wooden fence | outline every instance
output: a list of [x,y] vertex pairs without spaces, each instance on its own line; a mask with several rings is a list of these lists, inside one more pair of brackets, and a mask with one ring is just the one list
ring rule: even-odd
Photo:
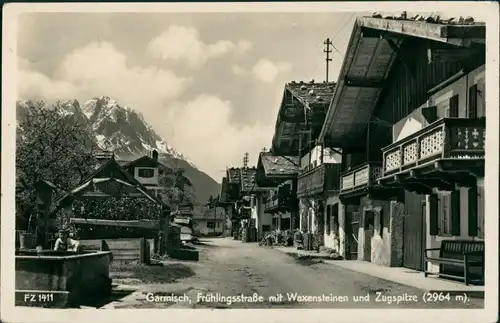
[[124,238],[122,239],[98,239],[80,240],[80,245],[83,246],[84,250],[108,250],[112,252],[112,256],[114,261],[128,262],[137,261],[141,263],[149,263],[154,253],[154,239],[134,238]]

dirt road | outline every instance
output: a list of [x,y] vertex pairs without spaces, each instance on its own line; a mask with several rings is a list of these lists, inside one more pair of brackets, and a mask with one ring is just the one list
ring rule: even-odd
[[[183,262],[194,271],[194,275],[170,284],[151,284],[135,285],[136,292],[120,301],[120,307],[151,308],[159,308],[172,306],[198,308],[210,307],[215,308],[432,308],[481,308],[484,303],[482,299],[471,299],[466,302],[457,301],[455,297],[439,302],[422,302],[423,291],[344,269],[337,266],[316,261],[298,261],[279,251],[268,247],[260,247],[254,243],[246,243],[223,238],[204,240],[204,245],[200,246],[200,261],[195,263]],[[187,298],[176,303],[169,298],[153,296],[178,296],[187,295]],[[233,297],[232,302],[228,301],[227,297]],[[242,295],[249,298],[243,300]]]

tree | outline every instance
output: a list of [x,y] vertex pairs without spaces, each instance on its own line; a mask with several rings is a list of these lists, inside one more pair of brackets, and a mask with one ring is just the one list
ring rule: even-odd
[[49,107],[43,100],[29,105],[22,117],[18,122],[19,126],[16,141],[16,217],[18,225],[26,225],[26,221],[31,213],[35,211],[35,183],[41,180],[48,180],[63,190],[70,190],[93,171],[97,163],[92,152],[95,145],[92,134],[86,121],[67,115],[61,103],[57,102]]
[[159,182],[164,189],[160,192],[160,196],[165,203],[169,206],[172,211],[176,211],[180,206],[185,205],[193,206],[195,202],[196,198],[195,192],[189,181],[184,175],[184,171],[176,166],[171,168],[165,167],[160,167]]

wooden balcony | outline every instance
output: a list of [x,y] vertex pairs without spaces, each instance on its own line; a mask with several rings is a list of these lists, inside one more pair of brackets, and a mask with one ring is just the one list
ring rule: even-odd
[[298,176],[297,189],[297,197],[301,198],[302,197],[311,196],[328,193],[329,192],[337,192],[339,189],[339,185],[341,164],[331,164],[327,163],[314,168],[303,173]]
[[277,211],[280,205],[278,195],[277,193],[273,194],[267,199],[267,200],[264,208],[266,213],[273,213]]
[[[382,162],[369,162],[342,173],[340,176],[340,192],[339,197],[347,204],[357,203],[356,200],[364,196],[377,199],[384,199],[389,196],[393,195],[392,188],[387,189],[379,186],[378,179],[382,173]],[[378,196],[380,192],[382,196]]]
[[433,187],[440,190],[454,190],[456,185],[463,186],[475,185],[476,177],[484,177],[485,135],[485,118],[476,119],[454,118],[444,118],[435,122],[415,133],[382,149],[384,161],[382,175],[378,182],[385,186],[401,186],[408,190],[426,194],[430,193]]
[[295,200],[296,200],[294,196],[292,196],[290,188],[287,186],[283,186],[285,187],[280,187],[270,193],[270,195],[267,199],[264,206],[264,211],[267,213],[275,213],[280,211],[284,212],[290,210],[294,205]]

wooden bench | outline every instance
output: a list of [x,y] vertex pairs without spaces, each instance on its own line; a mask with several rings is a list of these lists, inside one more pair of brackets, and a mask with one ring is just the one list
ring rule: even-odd
[[[426,278],[430,274],[450,278],[459,279],[463,280],[466,286],[467,285],[474,280],[470,278],[470,268],[476,267],[481,269],[481,277],[484,281],[484,241],[445,240],[442,240],[440,248],[430,248],[424,250],[424,255],[425,269],[424,274]],[[444,266],[461,267],[464,271],[456,275],[456,269],[453,274],[445,273]],[[440,264],[440,268],[439,273],[431,272],[428,269],[428,262],[436,263]],[[427,252],[439,250],[439,257],[429,257]]]

